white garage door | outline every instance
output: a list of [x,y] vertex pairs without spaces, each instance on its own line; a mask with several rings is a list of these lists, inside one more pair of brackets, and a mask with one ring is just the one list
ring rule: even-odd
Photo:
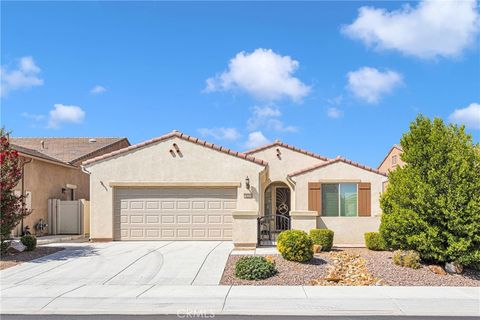
[[114,194],[115,207],[114,218],[114,240],[231,240],[232,234],[232,211],[236,209],[237,193],[237,188],[116,188]]

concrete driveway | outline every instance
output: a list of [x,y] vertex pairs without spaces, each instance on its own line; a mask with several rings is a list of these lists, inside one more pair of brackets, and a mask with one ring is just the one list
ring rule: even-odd
[[110,285],[218,285],[229,255],[234,246],[231,242],[215,241],[157,241],[153,242],[126,242],[54,244],[67,249],[51,255],[7,269],[0,271],[0,282],[3,288],[17,285],[89,285],[93,284]]

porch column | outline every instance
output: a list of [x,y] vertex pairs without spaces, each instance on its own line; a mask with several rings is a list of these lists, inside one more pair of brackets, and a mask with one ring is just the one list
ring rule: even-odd
[[257,219],[259,215],[257,211],[235,211],[232,213],[233,221],[233,227],[232,238],[234,245],[235,249],[248,249],[255,248],[257,244],[257,233],[258,223]]
[[318,212],[314,211],[292,211],[290,212],[291,222],[291,229],[294,230],[302,230],[308,233],[312,229],[316,229],[317,227],[317,219],[319,215]]

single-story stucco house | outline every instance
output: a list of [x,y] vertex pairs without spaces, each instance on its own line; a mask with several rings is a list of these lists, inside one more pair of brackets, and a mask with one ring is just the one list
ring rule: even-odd
[[192,137],[176,130],[163,136],[118,150],[83,162],[83,170],[90,174],[90,187],[91,239],[100,241],[121,240],[232,240],[237,248],[245,248],[275,241],[275,236],[284,229],[299,229],[308,231],[313,228],[328,228],[335,231],[335,244],[364,245],[363,232],[378,230],[381,211],[378,200],[388,176],[379,171],[340,157],[330,159],[289,145],[279,141],[242,153]]

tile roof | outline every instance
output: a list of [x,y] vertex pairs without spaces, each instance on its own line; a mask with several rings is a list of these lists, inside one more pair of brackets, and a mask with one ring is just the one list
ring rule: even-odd
[[354,166],[380,175],[387,176],[385,173],[381,172],[378,170],[352,161],[339,156],[334,159],[330,159],[329,161],[300,170],[292,173],[287,176],[291,177],[299,175],[327,166],[333,164],[337,162],[343,162]]
[[125,140],[129,141],[125,138],[98,138],[94,137],[70,138],[63,137],[59,138],[54,137],[52,138],[33,138],[11,137],[10,142],[18,146],[35,150],[65,163],[72,163],[84,158],[89,155],[99,150],[120,142]]
[[321,160],[327,161],[330,159],[325,157],[306,150],[299,148],[293,146],[282,142],[278,140],[275,141],[275,142],[265,145],[249,150],[244,153],[249,154],[250,154],[258,152],[275,146],[281,146],[288,149],[301,153],[305,154],[310,156]]
[[52,162],[53,162],[67,166],[69,166],[73,167],[75,166],[66,163],[55,158],[49,156],[43,153],[36,150],[27,148],[10,143],[10,145],[12,148],[20,153],[20,155],[24,155],[38,158]]
[[217,145],[213,144],[174,130],[172,132],[156,138],[149,140],[121,149],[93,158],[83,162],[82,165],[88,165],[98,161],[102,160],[137,149],[159,142],[166,140],[173,137],[177,137],[184,140],[212,149],[240,158],[253,162],[260,165],[266,166],[267,162],[258,158]]

